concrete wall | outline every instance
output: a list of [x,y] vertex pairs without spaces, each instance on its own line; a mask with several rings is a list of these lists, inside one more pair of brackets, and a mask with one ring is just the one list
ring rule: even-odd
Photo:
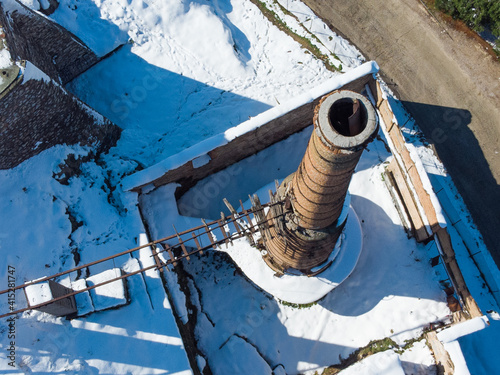
[[[14,167],[29,158],[52,146],[59,144],[79,144],[96,146],[96,153],[104,152],[114,145],[120,136],[121,129],[108,120],[91,110],[84,104],[48,77],[41,79],[22,76],[10,86],[8,92],[0,93],[0,169],[6,169]],[[37,68],[28,63],[24,74],[35,76],[45,76]]]
[[[400,191],[407,185],[409,193],[402,200],[407,209],[415,231],[422,230],[422,241],[428,241],[433,239],[439,244],[441,260],[456,291],[462,300],[463,308],[468,314],[454,314],[454,320],[463,317],[472,318],[482,316],[482,313],[469,291],[455,255],[452,241],[447,229],[439,217],[439,212],[442,207],[435,207],[428,192],[425,188],[422,179],[428,178],[427,174],[421,176],[407,147],[405,139],[398,124],[388,100],[384,95],[378,81],[370,81],[369,87],[382,121],[381,128],[384,132],[390,148],[395,158],[395,163],[390,163],[398,166],[403,175],[398,184]],[[418,201],[423,210],[408,210],[408,207]],[[424,227],[426,221],[429,228]],[[440,202],[435,202],[440,206]]]
[[15,0],[1,0],[0,5],[0,24],[4,29],[8,47],[14,60],[28,60],[56,81],[65,84],[99,61],[95,53],[76,37],[65,29],[43,15],[26,7]]

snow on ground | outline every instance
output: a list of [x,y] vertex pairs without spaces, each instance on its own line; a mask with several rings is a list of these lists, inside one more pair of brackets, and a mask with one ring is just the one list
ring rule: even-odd
[[[17,284],[74,267],[75,261],[85,263],[136,246],[136,238],[144,229],[135,205],[135,195],[123,192],[119,183],[123,177],[248,119],[278,103],[313,87],[333,76],[319,61],[269,23],[250,1],[189,2],[170,1],[63,0],[51,18],[71,30],[101,56],[125,43],[123,47],[70,84],[69,89],[91,106],[123,128],[122,138],[112,152],[96,162],[84,162],[69,175],[62,174],[59,165],[67,159],[84,157],[90,152],[88,148],[59,146],[45,151],[13,169],[0,172],[0,245],[6,264],[15,267]],[[151,275],[128,278],[130,303],[119,309],[103,311],[69,321],[38,312],[24,313],[16,322],[16,364],[21,372],[110,373],[183,373],[189,369],[182,343],[160,280]],[[134,269],[139,265],[127,256],[82,271],[83,278],[114,268]],[[76,289],[83,287],[73,274],[60,282]],[[0,342],[3,348],[7,339],[6,321],[1,321]],[[1,351],[0,372],[13,371]],[[95,308],[84,298],[79,306],[90,312]],[[23,295],[18,292],[16,299],[18,308],[23,306]],[[7,280],[6,268],[0,269],[0,280]],[[7,305],[2,301],[1,311],[7,311]],[[167,276],[174,284],[175,274]],[[203,364],[205,360],[198,356],[198,363]],[[172,290],[180,299],[180,291]]]
[[416,342],[408,349],[403,352],[400,356],[401,364],[404,370],[405,374],[422,375],[426,375],[434,373],[436,368],[435,365],[435,361],[429,348],[427,345],[426,340],[422,340],[417,342]]
[[[233,1],[225,0],[210,2],[204,1],[185,3],[175,0],[146,2],[135,0],[129,5],[118,0],[105,0],[98,3],[101,15],[112,31],[118,27],[132,42],[72,82],[69,88],[84,101],[124,129],[118,148],[114,152],[122,158],[132,157],[144,166],[149,166],[210,136],[222,132],[275,105],[299,94],[333,76],[319,60],[299,47],[297,43],[269,23],[255,6],[248,0]],[[93,21],[91,8],[97,6],[89,0],[72,11],[67,9],[74,8],[72,1],[63,1],[52,17],[58,19],[60,12],[73,12],[78,20],[66,26],[84,40],[89,30],[85,25]],[[113,31],[104,33],[96,28],[94,39],[106,43],[107,38],[113,39]],[[346,66],[359,65],[359,60],[351,60]],[[340,39],[332,37],[331,45]]]
[[[58,166],[70,154],[85,155],[89,150],[78,147],[56,146],[10,170],[0,171],[0,213],[0,247],[5,267],[0,268],[0,280],[7,280],[7,265],[15,267],[16,284],[62,271],[75,266],[72,251],[78,251],[82,261],[94,260],[136,246],[136,238],[144,229],[135,206],[135,196],[121,193],[114,198],[105,182],[109,176],[107,172],[92,162],[84,164],[81,174],[70,179],[66,185],[57,181],[52,174],[59,172]],[[106,373],[123,374],[127,373],[142,374],[171,373],[191,373],[180,336],[160,280],[138,276],[127,279],[131,302],[125,308],[96,313],[88,317],[68,321],[39,312],[25,312],[16,321],[16,369],[9,366],[3,350],[0,358],[0,373],[60,373],[87,374]],[[128,270],[133,259],[123,257],[88,270],[93,275],[116,266]],[[8,342],[6,320],[0,322],[0,344],[3,349]],[[16,306],[20,308],[25,306],[23,293],[16,293]],[[61,283],[71,287],[76,275],[72,274]],[[7,311],[6,301],[2,299],[0,311]],[[85,300],[89,311],[94,309]]]
[[[404,345],[405,341],[419,336],[430,323],[449,319],[450,312],[445,302],[446,297],[439,284],[440,276],[436,275],[429,265],[430,256],[425,246],[407,238],[382,178],[383,166],[389,157],[382,139],[369,144],[369,152],[364,153],[351,184],[352,206],[360,219],[363,235],[363,247],[358,264],[349,278],[318,303],[301,307],[281,303],[256,287],[244,277],[227,256],[218,251],[210,252],[189,262],[183,262],[190,288],[192,303],[199,308],[196,329],[200,350],[206,354],[210,367],[215,370],[229,366],[219,348],[233,341],[239,354],[246,347],[252,354],[255,347],[272,370],[281,363],[287,374],[313,373],[346,357],[356,349],[366,345],[372,340],[390,337],[399,345]],[[259,180],[260,170],[273,169],[275,155],[278,169],[285,175],[297,168],[301,157],[287,157],[291,154],[303,154],[311,127],[229,168],[241,171],[235,175],[232,170],[220,172],[199,183],[192,191],[193,196],[203,195],[204,187],[211,182],[224,179],[224,175],[232,175],[230,184],[219,188],[219,196],[211,196],[211,204],[202,208],[206,212],[216,212],[226,194],[233,195],[250,189],[242,182]],[[159,238],[171,234],[171,223],[185,221],[194,227],[195,221],[190,218],[175,218],[175,214],[165,215],[158,202],[171,200],[167,207],[174,205],[172,186],[164,186],[142,197],[142,208],[153,236]],[[242,338],[251,345],[245,345],[232,337]],[[241,364],[235,360],[233,371]],[[248,168],[252,162],[260,168]],[[230,254],[232,249],[222,250]],[[423,362],[431,362],[428,357]]]
[[[335,58],[330,60],[333,65],[337,65],[339,60],[341,70],[348,70],[359,65],[359,62],[365,60],[360,52],[346,40],[340,37],[327,27],[325,23],[315,14],[311,10],[306,4],[298,0],[280,0],[276,1],[266,0],[266,4],[270,4],[278,14],[289,12],[298,22],[298,29],[302,28],[307,30],[309,33],[314,35],[314,37],[309,37],[311,43],[317,46],[321,52],[328,56],[332,56]],[[287,14],[283,14],[286,23],[292,27],[287,19]],[[308,37],[308,33],[304,33],[303,36]],[[280,6],[275,6],[279,3]]]
[[[123,280],[118,280],[91,290],[90,294],[94,308],[98,311],[113,307],[119,306],[127,303],[127,295],[125,281]],[[121,276],[121,271],[118,267],[113,269],[107,270],[87,278],[86,282],[89,287],[96,285]]]
[[359,362],[340,372],[343,375],[377,375],[381,374],[388,375],[405,375],[401,362],[397,354],[393,351],[385,351],[373,355]]
[[10,58],[10,53],[5,49],[1,49],[0,47],[0,69],[2,68],[6,68],[12,65],[12,62]]

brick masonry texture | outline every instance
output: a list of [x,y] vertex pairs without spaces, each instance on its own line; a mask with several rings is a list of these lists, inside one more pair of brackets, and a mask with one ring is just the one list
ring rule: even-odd
[[0,1],[0,23],[3,27],[9,49],[14,60],[28,60],[56,81],[65,84],[99,61],[95,53],[76,37],[65,29],[49,19],[28,8],[14,0]]
[[79,144],[93,146],[95,154],[99,155],[115,145],[121,134],[121,129],[106,119],[92,111],[82,102],[65,90],[61,85],[68,82],[98,62],[98,56],[68,31],[42,15],[26,7],[15,0],[1,0],[0,5],[0,24],[3,28],[7,45],[13,60],[27,60],[34,65],[25,65],[38,76],[43,76],[42,72],[36,73],[37,68],[50,77],[42,80],[32,79],[21,76],[4,91],[0,95],[0,169],[12,168],[31,157],[57,144]]
[[79,144],[94,146],[97,154],[108,151],[110,147],[114,146],[120,135],[121,129],[105,118],[96,118],[92,112],[80,101],[57,84],[51,81],[47,81],[31,79],[24,82],[18,82],[13,89],[0,99],[0,169],[6,169],[14,167],[22,162],[48,148],[58,144]]

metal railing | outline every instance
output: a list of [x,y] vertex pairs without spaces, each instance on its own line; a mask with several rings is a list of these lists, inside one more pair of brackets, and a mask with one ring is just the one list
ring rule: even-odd
[[[242,210],[238,213],[225,198],[225,203],[232,215],[226,216],[221,211],[221,219],[208,222],[201,218],[202,225],[180,232],[174,228],[174,234],[89,263],[84,264],[62,272],[35,280],[0,291],[0,295],[7,295],[18,290],[23,290],[26,297],[26,288],[30,286],[40,284],[49,280],[53,280],[69,274],[137,251],[149,247],[151,248],[154,264],[129,273],[125,273],[118,277],[78,290],[74,291],[35,305],[30,305],[27,297],[27,306],[16,310],[11,304],[11,311],[0,315],[0,319],[6,317],[30,310],[36,309],[78,294],[83,293],[102,286],[153,269],[159,270],[161,272],[169,266],[175,267],[180,260],[185,259],[190,260],[190,256],[197,254],[209,249],[215,249],[223,244],[227,245],[240,238],[247,237],[251,244],[255,245],[252,235],[258,231],[264,236],[264,231],[268,231],[269,223],[275,218],[268,219],[262,214],[264,209],[285,203],[273,201],[262,205],[256,195],[251,199],[252,207],[248,210],[244,208],[240,199]],[[200,244],[200,238],[205,235],[208,237],[210,244],[204,246]],[[164,261],[158,256],[159,252],[168,254],[168,259]],[[182,249],[182,255],[175,256],[173,250],[178,248]],[[219,231],[223,236],[216,240],[215,231]],[[173,247],[166,242],[176,239],[176,243]],[[235,232],[225,228],[232,224]],[[191,237],[187,239],[180,238],[190,233]],[[158,243],[163,249],[157,252]],[[254,224],[250,215],[254,218],[256,224]],[[194,233],[198,231],[202,233]]]

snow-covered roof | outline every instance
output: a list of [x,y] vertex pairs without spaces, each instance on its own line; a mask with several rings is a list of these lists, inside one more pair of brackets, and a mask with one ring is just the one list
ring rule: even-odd
[[282,116],[328,93],[341,88],[346,85],[364,76],[375,74],[379,71],[379,67],[375,61],[370,61],[344,74],[335,76],[317,87],[306,91],[302,94],[270,109],[236,126],[229,129],[224,132],[204,140],[199,143],[165,159],[158,163],[146,169],[125,178],[122,183],[124,190],[131,190],[137,187],[147,185],[153,181],[161,177],[170,170],[177,168],[190,161],[208,154],[211,151],[226,144],[243,135],[260,127],[264,126],[272,120]]

